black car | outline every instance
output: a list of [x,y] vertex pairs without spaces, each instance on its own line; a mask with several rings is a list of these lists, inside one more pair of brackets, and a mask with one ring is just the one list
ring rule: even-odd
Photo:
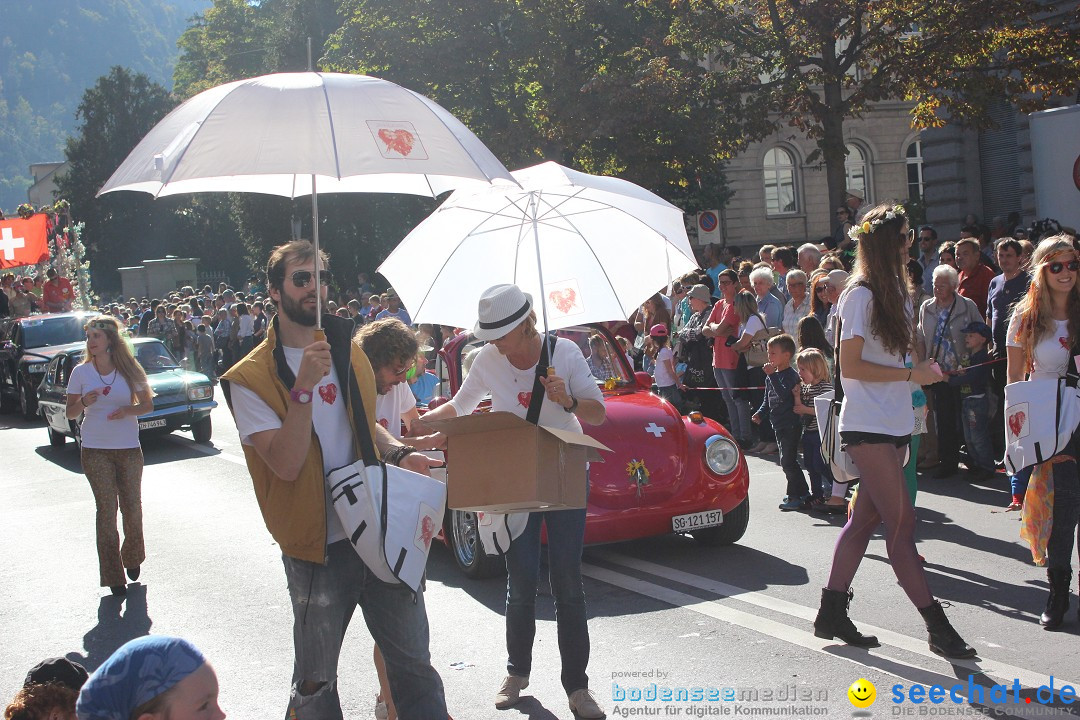
[[49,362],[60,347],[85,341],[84,324],[96,314],[88,312],[72,312],[70,313],[42,314],[19,318],[6,318],[0,321],[0,412],[11,412],[18,408],[26,420],[34,420],[38,415],[36,390],[44,375]]
[[[175,430],[190,428],[196,441],[200,443],[209,443],[212,433],[211,412],[216,406],[212,381],[204,374],[184,370],[161,341],[155,338],[134,338],[132,342],[135,357],[146,372],[153,397],[154,411],[138,417],[140,433],[169,433]],[[50,444],[59,447],[65,445],[67,436],[73,437],[78,445],[81,441],[79,420],[69,420],[66,415],[67,382],[73,368],[82,361],[85,343],[79,343],[56,349],[55,357],[48,363],[44,378],[37,390],[41,414],[47,425]]]

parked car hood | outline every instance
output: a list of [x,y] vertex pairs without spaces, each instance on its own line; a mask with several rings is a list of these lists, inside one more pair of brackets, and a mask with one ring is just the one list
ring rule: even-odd
[[62,345],[24,349],[20,359],[21,362],[47,362],[60,353],[68,352],[74,349],[79,349],[84,346],[84,342],[78,342]]

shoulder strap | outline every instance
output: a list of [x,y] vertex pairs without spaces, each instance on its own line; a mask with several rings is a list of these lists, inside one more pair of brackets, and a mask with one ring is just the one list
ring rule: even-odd
[[537,425],[545,393],[541,378],[547,376],[547,369],[550,364],[550,351],[555,342],[555,336],[546,333],[543,337],[541,353],[536,369],[530,402],[525,421]]
[[834,375],[833,379],[834,399],[837,402],[842,402],[844,395],[840,373],[840,345],[842,320],[838,310],[835,316],[836,324],[834,336]]

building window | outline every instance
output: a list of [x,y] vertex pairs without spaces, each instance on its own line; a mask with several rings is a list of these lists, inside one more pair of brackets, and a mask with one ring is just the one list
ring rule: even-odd
[[849,192],[857,192],[863,199],[868,207],[871,203],[871,197],[869,177],[869,166],[866,153],[860,146],[853,144],[846,145],[847,153],[845,162],[846,178],[846,187]]
[[766,213],[770,216],[797,213],[795,178],[796,165],[792,154],[782,148],[776,147],[771,149],[766,153],[763,164]]
[[908,199],[911,200],[922,199],[924,190],[923,175],[923,159],[921,149],[921,140],[916,140],[908,145],[905,155],[907,171]]

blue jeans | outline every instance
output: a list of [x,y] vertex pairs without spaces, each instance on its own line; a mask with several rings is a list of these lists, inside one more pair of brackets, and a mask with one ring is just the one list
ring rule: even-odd
[[[737,391],[726,389],[720,391],[727,407],[728,416],[732,434],[736,440],[748,443],[753,442],[753,433],[749,403],[737,396]],[[713,368],[714,376],[718,387],[725,388],[737,387],[737,369]]]
[[966,397],[962,399],[962,425],[964,438],[969,458],[980,469],[994,471],[995,465],[991,441],[989,435],[989,402],[987,394],[976,397]]
[[821,439],[818,429],[804,430],[803,439],[803,464],[809,476],[812,497],[825,498],[831,494],[832,484],[832,474],[829,466],[821,455]]
[[550,588],[555,602],[558,642],[562,664],[561,681],[566,693],[588,687],[587,667],[590,651],[581,568],[586,510],[582,508],[531,513],[526,527],[521,536],[513,540],[505,558],[508,575],[506,610],[507,672],[512,675],[526,677],[530,676],[535,628],[535,607],[541,555],[541,524],[546,522]]
[[[429,629],[422,591],[414,596],[408,585],[384,583],[372,575],[346,539],[328,546],[325,566],[282,555],[294,614],[294,668],[291,693],[286,716],[290,720],[337,720],[342,718],[337,684],[340,649],[355,608],[360,606],[369,631],[384,656],[392,695],[402,720],[447,718],[442,680],[431,664],[429,649]],[[321,684],[317,691],[307,694],[300,692],[303,684]]]

